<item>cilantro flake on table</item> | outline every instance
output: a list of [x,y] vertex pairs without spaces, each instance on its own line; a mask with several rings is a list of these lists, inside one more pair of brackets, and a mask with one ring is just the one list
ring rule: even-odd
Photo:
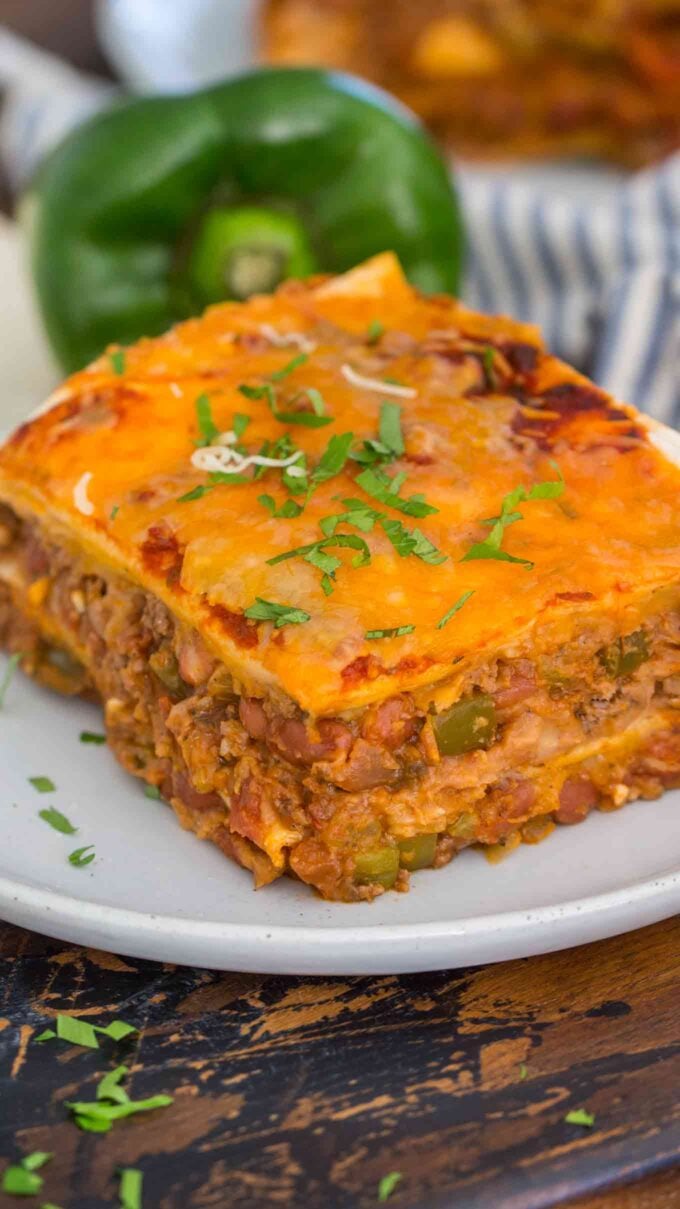
[[144,793],[146,797],[152,800],[161,800],[161,792],[159,787],[155,785],[146,783],[144,787]]
[[65,815],[54,807],[49,807],[38,812],[40,818],[56,831],[65,835],[71,835],[76,834],[78,830]]
[[15,672],[20,663],[24,655],[20,652],[16,652],[9,656],[5,670],[0,685],[0,709],[4,706],[6,695]]
[[48,776],[35,776],[28,778],[30,784],[40,793],[48,793],[56,791],[56,786]]
[[106,735],[98,732],[82,731],[79,736],[79,741],[84,744],[103,745],[106,743]]
[[389,1199],[403,1177],[401,1172],[393,1171],[388,1173],[379,1180],[377,1197],[378,1203],[384,1203]]
[[5,1169],[2,1179],[2,1190],[10,1195],[23,1196],[33,1196],[38,1194],[44,1183],[43,1177],[36,1172],[52,1159],[53,1153],[36,1151],[25,1156],[16,1164],[11,1165]]
[[174,1101],[172,1096],[161,1094],[137,1101],[129,1099],[123,1102],[112,1103],[101,1100],[89,1102],[75,1101],[67,1101],[66,1106],[73,1115],[76,1124],[85,1132],[108,1132],[116,1121],[171,1105]]
[[69,863],[76,868],[80,868],[85,867],[92,863],[95,859],[95,855],[94,845],[88,845],[77,849],[70,853],[68,857]]
[[142,1209],[142,1198],[143,1174],[140,1169],[130,1168],[119,1168],[120,1185],[119,1189],[120,1209]]
[[120,1085],[122,1080],[128,1073],[128,1066],[120,1065],[113,1070],[104,1075],[97,1086],[96,1095],[97,1101],[106,1100],[116,1103],[128,1103],[130,1098],[125,1089]]
[[42,1043],[56,1038],[84,1048],[99,1049],[98,1034],[116,1042],[120,1041],[138,1031],[136,1027],[131,1025],[124,1021],[116,1019],[106,1026],[93,1025],[90,1021],[71,1016],[58,1014],[55,1021],[56,1028],[47,1028],[34,1039],[36,1043]]
[[565,1115],[564,1119],[566,1123],[582,1126],[588,1128],[593,1128],[595,1121],[595,1114],[590,1113],[585,1108],[571,1110]]

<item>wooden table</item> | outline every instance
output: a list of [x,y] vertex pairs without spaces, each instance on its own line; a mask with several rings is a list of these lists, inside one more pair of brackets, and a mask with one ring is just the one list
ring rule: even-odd
[[[365,1209],[375,1205],[378,1180],[393,1169],[403,1176],[389,1203],[397,1209],[540,1209],[578,1203],[591,1209],[676,1209],[680,1204],[679,1146],[680,1140],[680,920],[568,952],[456,972],[376,978],[285,978],[186,970],[75,948],[7,926],[0,927],[4,975],[0,995],[1,1158],[8,1161],[35,1149],[55,1152],[46,1172],[45,1196],[64,1209],[87,1209],[116,1204],[114,1172],[120,1166],[139,1166],[145,1174],[145,1209],[259,1209],[292,1205],[312,1209]],[[64,1100],[92,1100],[97,1079],[119,1061],[128,1064],[134,1099],[167,1091],[175,1097],[173,1106],[119,1124],[107,1135],[82,1134],[69,1119]],[[32,1040],[60,1010],[105,1024],[116,1015],[139,1027],[139,1037],[91,1052],[55,1040],[38,1046]],[[596,1115],[592,1130],[564,1122],[567,1110],[584,1107]]]
[[[680,1059],[680,922],[672,921],[617,939],[561,954],[459,972],[394,978],[292,979],[175,969],[81,950],[1,925],[0,1048],[0,1158],[8,1161],[37,1148],[56,1152],[45,1173],[44,1198],[67,1209],[117,1205],[115,1169],[139,1165],[145,1172],[145,1209],[250,1209],[294,1205],[304,1209],[359,1209],[375,1205],[378,1180],[390,1170],[404,1173],[389,1203],[397,1209],[537,1209],[578,1204],[584,1209],[680,1209]],[[92,37],[89,0],[0,0],[0,18],[91,70],[103,67]],[[92,1097],[96,1079],[118,1060],[128,1062],[135,1098],[169,1090],[176,1103],[146,1118],[122,1122],[108,1135],[81,1134],[68,1119],[63,1100]],[[116,1013],[141,1028],[135,1041],[93,1052],[53,1042],[37,1047],[31,1040],[59,1010],[106,1022]],[[584,1106],[597,1115],[592,1131],[564,1123],[566,1111]],[[0,1194],[2,1206],[20,1203]]]

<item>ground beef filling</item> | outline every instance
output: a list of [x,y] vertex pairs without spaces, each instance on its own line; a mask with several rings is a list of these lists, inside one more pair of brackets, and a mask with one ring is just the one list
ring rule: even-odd
[[[526,659],[499,661],[472,674],[461,699],[437,715],[403,693],[347,718],[309,719],[288,698],[244,696],[195,631],[177,621],[157,599],[121,578],[83,564],[4,508],[0,517],[0,643],[24,654],[24,668],[61,692],[92,693],[103,701],[109,743],[126,769],[158,787],[185,825],[252,871],[259,886],[287,871],[310,883],[328,898],[350,900],[373,897],[387,888],[407,889],[410,871],[446,863],[462,848],[481,842],[494,857],[523,841],[536,843],[558,823],[581,822],[593,808],[614,809],[635,797],[655,797],[680,777],[680,617],[663,613],[641,632],[602,644],[595,633],[576,651],[560,652],[538,665]],[[597,737],[610,741],[604,751],[570,763],[563,755]]]

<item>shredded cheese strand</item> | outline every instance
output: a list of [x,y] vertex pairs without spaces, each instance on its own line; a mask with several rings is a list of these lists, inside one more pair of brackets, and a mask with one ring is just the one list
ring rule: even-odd
[[232,448],[226,445],[212,445],[196,449],[191,457],[191,463],[195,468],[208,473],[241,474],[252,465],[286,469],[291,466],[303,456],[303,451],[299,450],[288,457],[283,459],[273,458],[255,454],[245,457]]
[[305,353],[312,353],[316,348],[316,344],[299,332],[282,333],[272,326],[268,324],[260,324],[260,333],[276,347],[281,348],[294,347],[298,348]]
[[88,486],[92,478],[92,472],[85,471],[73,488],[73,501],[74,505],[79,512],[86,516],[92,516],[95,510],[94,506],[88,495]]
[[357,372],[348,364],[342,364],[341,369],[342,376],[352,385],[385,395],[390,394],[403,398],[417,398],[417,392],[414,388],[367,377]]

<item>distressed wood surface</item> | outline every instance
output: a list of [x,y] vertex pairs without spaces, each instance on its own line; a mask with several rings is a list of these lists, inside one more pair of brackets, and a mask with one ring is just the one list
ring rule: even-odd
[[[680,1160],[680,921],[674,920],[620,938],[559,954],[464,971],[382,978],[281,978],[174,968],[73,948],[6,926],[0,928],[0,1102],[0,1158],[3,1163],[38,1148],[56,1152],[45,1174],[44,1198],[66,1209],[92,1209],[117,1204],[115,1172],[119,1166],[140,1166],[145,1174],[145,1209],[249,1209],[293,1205],[314,1209],[362,1209],[375,1205],[378,1180],[392,1169],[404,1173],[389,1205],[427,1209],[542,1209],[588,1197],[580,1209],[675,1209],[679,1182],[669,1170]],[[168,1091],[176,1097],[172,1107],[116,1125],[108,1135],[83,1134],[69,1121],[64,1100],[93,1098],[97,1079],[119,1062],[128,1062],[134,1098]],[[105,1023],[116,1014],[141,1028],[137,1038],[91,1052],[54,1041],[36,1046],[32,1039],[58,1011]],[[565,1124],[564,1113],[581,1106],[597,1114],[592,1131]],[[626,1201],[620,1187],[644,1178],[655,1177]]]

